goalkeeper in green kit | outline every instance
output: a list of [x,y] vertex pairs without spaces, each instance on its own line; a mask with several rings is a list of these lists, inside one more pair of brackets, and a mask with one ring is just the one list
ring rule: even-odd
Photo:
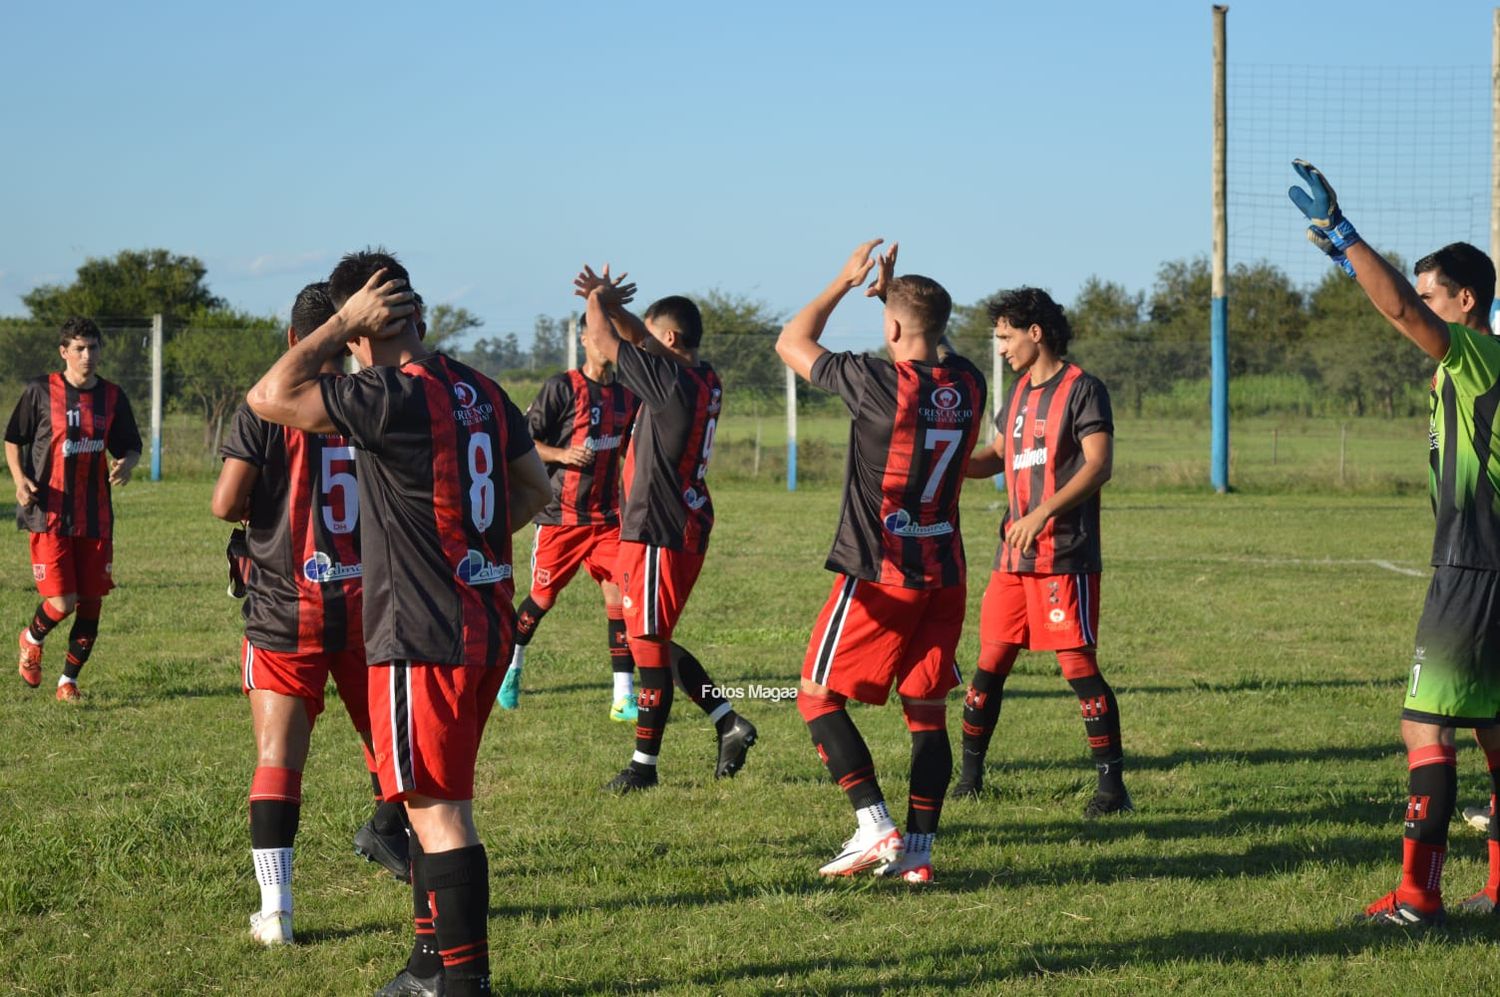
[[[1500,793],[1500,550],[1500,449],[1494,436],[1500,399],[1500,339],[1439,318],[1410,282],[1362,240],[1340,210],[1332,186],[1314,166],[1299,159],[1292,164],[1308,188],[1292,186],[1289,197],[1310,223],[1308,237],[1357,281],[1379,313],[1437,362],[1430,404],[1430,487],[1436,525],[1432,556],[1433,576],[1418,626],[1401,725],[1408,756],[1409,782],[1401,885],[1365,909],[1364,920],[1383,925],[1422,927],[1441,923],[1445,916],[1440,887],[1450,822],[1456,805],[1456,727],[1472,728],[1488,764],[1493,794]],[[1459,904],[1461,911],[1494,915],[1500,895],[1500,822],[1491,818],[1489,830],[1489,878],[1483,890]],[[1493,299],[1493,274],[1479,294]],[[1482,301],[1473,311],[1487,314],[1489,301]]]

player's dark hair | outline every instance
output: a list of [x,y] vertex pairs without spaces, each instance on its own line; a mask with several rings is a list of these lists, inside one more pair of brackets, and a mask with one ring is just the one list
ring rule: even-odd
[[385,280],[402,279],[410,282],[409,273],[393,254],[381,247],[369,247],[365,250],[345,255],[335,267],[328,279],[330,297],[335,308],[341,308],[353,295],[359,291],[376,271],[383,269],[387,271]]
[[1435,280],[1454,295],[1467,286],[1476,298],[1476,310],[1487,317],[1495,296],[1496,270],[1487,254],[1467,242],[1455,242],[1419,259],[1414,266],[1414,275],[1430,272],[1436,273]]
[[328,321],[337,311],[330,296],[328,282],[318,282],[307,285],[298,294],[291,309],[291,326],[298,339],[305,338]]
[[895,307],[916,323],[918,333],[931,342],[935,342],[945,331],[952,309],[951,295],[937,282],[925,276],[911,274],[892,278],[886,292],[885,299],[887,307]]
[[65,347],[74,339],[94,339],[102,346],[104,337],[96,323],[91,319],[79,316],[71,316],[62,323],[59,332],[59,345]]
[[1044,341],[1052,353],[1059,357],[1065,356],[1072,336],[1071,326],[1062,307],[1055,302],[1046,291],[1031,286],[999,292],[989,303],[988,314],[992,325],[1003,317],[1010,325],[1024,330],[1035,324],[1041,327]]
[[655,301],[644,312],[644,319],[662,319],[673,324],[681,337],[684,348],[695,351],[701,342],[703,331],[701,314],[696,304],[688,298],[680,295],[673,295]]

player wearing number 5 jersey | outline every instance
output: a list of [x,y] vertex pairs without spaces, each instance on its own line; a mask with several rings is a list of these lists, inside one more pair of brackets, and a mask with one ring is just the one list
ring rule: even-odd
[[999,417],[995,442],[974,455],[968,474],[983,478],[1005,470],[1010,504],[1000,527],[1001,540],[981,610],[979,662],[964,702],[962,769],[954,796],[977,797],[982,785],[984,759],[999,717],[1004,684],[1021,649],[1056,651],[1061,672],[1078,698],[1087,739],[1097,770],[1097,789],[1083,811],[1089,820],[1134,809],[1123,782],[1119,711],[1115,694],[1098,669],[1096,652],[1100,589],[1099,490],[1111,475],[1113,422],[1108,395],[1102,382],[1064,360],[1072,334],[1066,315],[1044,290],[1023,287],[1000,295],[989,308],[998,347],[1020,378]]
[[[836,573],[832,592],[815,625],[804,663],[798,705],[819,755],[855,810],[858,828],[837,856],[819,870],[824,875],[851,875],[867,869],[918,884],[932,881],[931,850],[953,764],[946,726],[946,694],[960,683],[954,657],[965,613],[966,571],[958,504],[966,466],[984,413],[986,386],[981,372],[941,342],[952,307],[949,295],[936,281],[918,275],[894,276],[897,246],[875,260],[870,255],[881,239],[858,246],[834,281],[781,331],[776,351],[797,374],[842,398],[851,415],[849,454],[839,524],[826,567]],[[869,750],[845,708],[849,699],[883,705],[895,685],[912,739],[909,805],[905,838],[889,814]],[[817,342],[835,306],[878,265],[877,277],[866,293],[884,301],[883,334],[888,360],[862,353],[831,353]]]
[[[330,295],[339,313],[287,353],[252,390],[249,399],[258,416],[310,432],[343,434],[356,449],[362,538],[365,648],[370,665],[369,704],[375,755],[384,796],[405,801],[413,833],[412,874],[415,941],[406,967],[381,993],[444,993],[452,997],[489,992],[487,859],[471,815],[478,745],[510,652],[513,624],[511,534],[542,508],[549,496],[546,477],[519,412],[493,380],[422,345],[404,269],[387,253],[372,251],[346,256],[330,275]],[[366,368],[344,378],[319,377],[319,367],[347,348]]]
[[[265,945],[291,942],[293,850],[300,820],[301,784],[313,725],[324,708],[324,689],[330,676],[362,742],[378,805],[362,836],[375,836],[365,849],[385,858],[391,871],[406,880],[407,838],[401,804],[381,801],[370,744],[366,665],[361,628],[361,565],[358,523],[358,485],[354,451],[345,438],[272,425],[241,405],[220,451],[224,461],[211,504],[216,517],[243,524],[249,559],[244,606],[245,632],[240,653],[242,686],[250,703],[257,754],[249,801],[252,860],[261,891],[261,910],[251,918],[253,936]],[[294,301],[288,339],[292,345],[327,321],[334,311],[325,283],[306,286]],[[339,372],[336,361],[325,369],[330,375]]]
[[754,726],[734,712],[696,657],[670,640],[702,566],[715,516],[706,478],[724,393],[716,371],[696,356],[703,332],[700,312],[690,299],[678,296],[660,299],[646,310],[643,322],[624,308],[633,289],[609,278],[607,266],[600,277],[587,267],[576,280],[577,293],[587,299],[586,334],[590,347],[615,365],[619,381],[642,401],[624,463],[619,560],[615,571],[621,587],[628,644],[640,674],[636,744],[630,763],[605,788],[623,794],[657,785],[657,759],[673,696],[673,676],[716,726],[719,749],[715,777],[732,777],[741,767],[757,735]]

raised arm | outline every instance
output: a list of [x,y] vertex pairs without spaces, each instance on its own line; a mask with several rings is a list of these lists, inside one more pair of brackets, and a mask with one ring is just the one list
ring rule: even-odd
[[324,364],[343,354],[350,340],[358,337],[385,338],[399,333],[416,309],[404,279],[383,280],[385,269],[375,272],[363,288],[354,294],[334,316],[283,354],[246,396],[251,409],[266,421],[312,432],[329,433],[335,430],[324,404],[318,381]]
[[574,280],[575,294],[586,300],[586,324],[584,334],[590,344],[603,353],[609,362],[616,363],[619,343],[622,339],[636,346],[650,347],[651,338],[642,321],[624,306],[635,297],[636,284],[624,284],[627,273],[612,278],[607,262],[597,274],[587,264]]
[[891,252],[875,260],[869,255],[884,240],[877,238],[863,243],[853,252],[836,278],[816,297],[784,326],[776,343],[777,355],[799,376],[810,381],[813,365],[827,350],[819,344],[819,340],[834,309],[849,291],[861,285],[879,261],[882,273],[867,292],[867,296],[883,296],[895,259],[897,246],[893,244]]
[[1295,185],[1288,191],[1291,200],[1310,222],[1308,234],[1310,240],[1353,275],[1376,309],[1403,334],[1434,359],[1442,360],[1449,352],[1450,336],[1447,325],[1421,300],[1412,284],[1383,257],[1364,242],[1340,210],[1335,192],[1322,173],[1305,160],[1295,160],[1292,166],[1307,185],[1307,191]]

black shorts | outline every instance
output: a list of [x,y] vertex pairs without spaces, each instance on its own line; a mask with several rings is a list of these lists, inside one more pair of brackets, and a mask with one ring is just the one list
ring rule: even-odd
[[1500,724],[1500,572],[1439,565],[1434,571],[1419,624],[1403,713],[1403,719],[1452,727],[1488,727]]

